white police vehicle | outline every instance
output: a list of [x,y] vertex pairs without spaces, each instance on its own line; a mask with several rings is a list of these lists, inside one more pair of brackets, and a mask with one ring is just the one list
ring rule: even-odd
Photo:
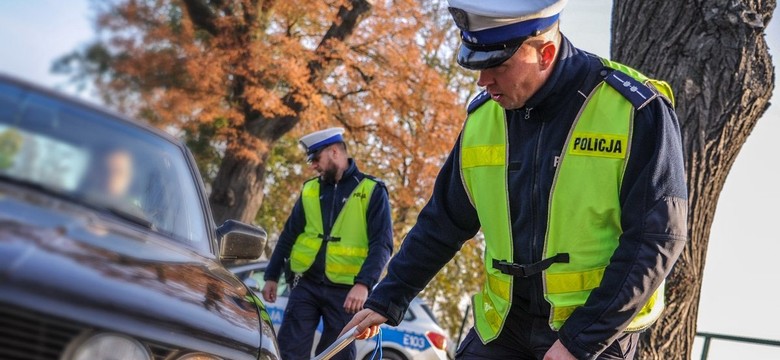
[[[420,298],[415,298],[410,305],[402,323],[396,327],[382,325],[382,339],[383,359],[394,360],[441,360],[448,359],[447,347],[450,342],[444,331],[437,323],[434,316],[428,306]],[[249,264],[236,266],[229,269],[234,273],[261,297],[260,292],[264,284],[263,275],[268,262],[254,262]],[[277,331],[282,321],[289,294],[289,289],[283,276],[278,283],[278,296],[276,302],[272,304],[267,304],[266,308]],[[356,341],[357,353],[357,359],[370,359],[375,346],[375,339],[361,340]],[[319,340],[319,335],[322,329],[322,323],[320,323],[314,342],[315,345]]]

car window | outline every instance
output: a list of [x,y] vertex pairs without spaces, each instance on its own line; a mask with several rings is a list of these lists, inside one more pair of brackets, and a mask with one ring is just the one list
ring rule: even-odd
[[428,305],[423,302],[423,303],[419,304],[421,305],[421,307],[432,321],[438,325],[439,325],[438,321],[437,319]]
[[412,310],[409,307],[406,312],[404,316],[403,321],[411,321],[416,319],[416,318]]
[[56,195],[117,217],[122,221],[143,226],[168,237],[204,249],[209,250],[206,222],[198,188],[185,154],[179,146],[145,129],[96,111],[62,100],[30,92],[12,85],[0,84],[0,177],[4,180]]

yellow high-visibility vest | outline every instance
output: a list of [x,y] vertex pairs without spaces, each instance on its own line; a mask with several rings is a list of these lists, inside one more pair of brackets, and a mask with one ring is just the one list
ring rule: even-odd
[[[634,112],[660,94],[673,102],[673,96],[667,83],[650,79],[623,65],[604,60],[604,65],[615,70],[608,73],[615,78],[600,82],[589,95],[573,124],[565,143],[552,185],[548,207],[548,220],[543,255],[545,259],[568,254],[568,262],[555,262],[543,272],[544,296],[551,306],[550,327],[558,330],[575,309],[583,305],[594,288],[598,287],[621,234],[621,208],[619,198],[623,175],[630,151]],[[494,261],[513,261],[512,225],[509,212],[508,175],[508,142],[505,110],[496,101],[488,100],[469,114],[462,133],[460,167],[467,193],[478,214],[486,244],[484,259],[486,279],[480,292],[472,297],[476,330],[484,344],[500,335],[512,302],[513,277],[494,267]],[[662,285],[632,321],[627,330],[634,331],[649,327],[660,315],[664,306]],[[653,96],[639,106],[625,96]],[[644,86],[645,94],[626,94],[638,91],[637,85]]]
[[[336,219],[328,236],[333,240],[327,242],[325,265],[325,274],[330,281],[340,284],[353,285],[355,276],[359,273],[368,252],[367,211],[372,192],[377,182],[365,177],[350,195]],[[296,273],[303,273],[311,267],[323,242],[324,234],[320,201],[320,184],[317,178],[305,182],[301,197],[306,223],[304,230],[297,238],[293,246],[290,257],[291,270]]]

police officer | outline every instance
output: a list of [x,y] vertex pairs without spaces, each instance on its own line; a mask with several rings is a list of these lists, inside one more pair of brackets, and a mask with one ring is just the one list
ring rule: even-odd
[[[315,332],[322,318],[323,330],[315,352],[319,353],[338,338],[339,332],[356,312],[362,309],[370,290],[376,283],[390,256],[392,249],[392,227],[387,192],[382,182],[359,171],[353,159],[349,158],[342,135],[344,131],[340,128],[331,128],[303,136],[299,142],[306,148],[310,167],[320,175],[304,183],[302,191],[281,234],[264,275],[266,281],[262,293],[265,300],[272,303],[276,300],[278,281],[287,258],[295,279],[278,336],[281,355],[284,360],[309,359]],[[342,359],[355,359],[356,348],[352,345],[335,357]]]
[[457,351],[457,359],[628,359],[634,356],[639,333],[659,318],[664,305],[662,284],[685,245],[687,200],[679,124],[672,107],[673,97],[667,83],[653,80],[626,66],[600,58],[574,47],[559,31],[559,15],[566,1],[449,0],[449,9],[462,35],[457,60],[462,67],[479,71],[478,85],[485,89],[468,105],[468,116],[458,140],[439,173],[432,195],[390,266],[387,275],[346,328],[357,325],[362,337],[374,335],[379,323],[399,324],[410,301],[480,228],[485,237],[485,280],[481,291],[472,298],[475,324]]

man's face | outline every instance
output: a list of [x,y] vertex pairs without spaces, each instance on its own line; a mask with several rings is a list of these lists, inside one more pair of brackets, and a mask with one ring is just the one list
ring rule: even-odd
[[128,193],[133,177],[133,169],[132,156],[126,151],[120,151],[109,152],[104,158],[103,168],[104,172],[100,175],[103,192],[107,195],[113,198],[119,198],[123,197]]
[[333,145],[331,145],[321,150],[311,159],[310,168],[317,172],[320,177],[327,182],[334,183],[338,170],[338,166],[335,161],[334,156],[335,151]]
[[523,107],[531,96],[542,86],[545,80],[544,73],[545,67],[542,63],[542,56],[537,48],[526,43],[522,45],[512,57],[500,65],[480,71],[478,85],[485,88],[493,100],[497,102],[505,109],[515,109]]

